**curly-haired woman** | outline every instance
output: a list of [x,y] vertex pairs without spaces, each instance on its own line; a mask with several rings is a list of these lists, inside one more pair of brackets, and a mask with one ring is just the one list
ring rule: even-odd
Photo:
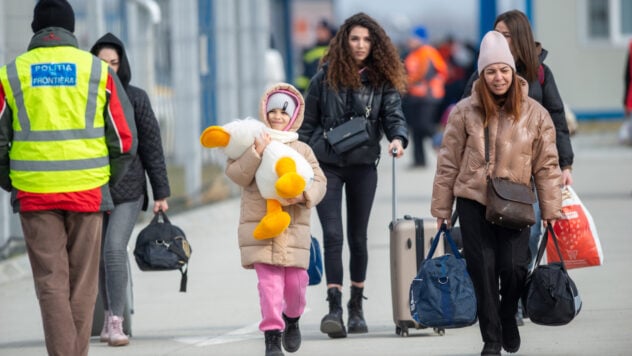
[[[371,17],[362,12],[347,18],[331,42],[328,52],[322,59],[322,67],[311,80],[306,93],[306,107],[304,121],[299,131],[299,138],[311,146],[327,178],[327,192],[317,209],[323,232],[324,254],[329,312],[321,321],[321,331],[332,338],[346,337],[347,333],[366,333],[368,329],[364,319],[362,308],[363,293],[368,261],[367,242],[367,228],[377,184],[377,166],[380,156],[380,141],[384,133],[389,141],[388,152],[401,157],[408,142],[407,126],[401,108],[401,94],[406,88],[405,72],[397,50],[381,26]],[[369,138],[358,146],[345,152],[335,151],[324,136],[325,132],[355,116],[364,116],[368,114],[366,126]],[[349,246],[350,264],[351,296],[348,305],[348,330],[344,326],[342,306],[343,265],[342,261],[343,239],[342,203],[343,187],[346,196],[347,238]]]

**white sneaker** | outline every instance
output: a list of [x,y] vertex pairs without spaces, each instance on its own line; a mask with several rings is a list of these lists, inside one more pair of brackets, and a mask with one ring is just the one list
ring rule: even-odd
[[109,318],[110,314],[109,311],[104,311],[103,326],[100,335],[100,342],[108,342],[109,340],[109,332],[108,328]]
[[122,325],[124,318],[113,315],[109,317],[108,329],[109,327],[109,335],[108,346],[124,346],[129,344],[128,336],[124,334]]

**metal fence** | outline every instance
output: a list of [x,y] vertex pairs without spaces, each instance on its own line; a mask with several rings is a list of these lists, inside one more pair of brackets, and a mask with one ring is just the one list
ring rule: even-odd
[[[221,124],[236,118],[257,115],[257,104],[265,85],[264,53],[268,46],[270,35],[270,3],[288,2],[276,0],[69,0],[75,12],[75,34],[82,49],[89,49],[96,40],[107,32],[112,32],[124,41],[132,69],[132,83],[146,90],[160,124],[168,168],[181,173],[182,179],[171,179],[172,191],[181,193],[180,200],[189,206],[199,204],[205,185],[202,168],[207,165],[223,165],[225,157],[212,150],[203,150],[198,139],[201,129],[212,124]],[[24,51],[31,35],[30,26],[35,1],[12,1],[0,1],[0,21],[8,25],[0,27],[0,66]],[[21,232],[16,215],[11,213],[8,194],[0,192],[0,250],[8,245],[11,238],[20,237]]]

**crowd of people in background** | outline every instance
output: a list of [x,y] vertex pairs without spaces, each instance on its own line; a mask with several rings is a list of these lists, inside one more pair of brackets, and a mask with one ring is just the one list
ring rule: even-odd
[[[404,42],[395,44],[405,65],[408,87],[402,95],[402,107],[408,124],[413,154],[412,168],[426,168],[426,141],[432,138],[432,147],[436,149],[440,146],[442,133],[450,110],[456,102],[460,100],[469,79],[476,69],[477,47],[467,41],[457,39],[450,34],[443,40],[431,42],[428,28],[422,25],[412,27]],[[315,75],[328,48],[330,41],[337,31],[328,19],[321,19],[315,23],[313,30],[316,39],[314,44],[303,49],[301,55],[301,73],[295,81],[296,87],[305,92],[311,78]]]

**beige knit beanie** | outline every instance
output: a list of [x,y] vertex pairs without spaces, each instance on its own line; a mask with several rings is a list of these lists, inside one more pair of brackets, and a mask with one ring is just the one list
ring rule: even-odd
[[500,32],[494,31],[490,31],[486,33],[481,42],[478,63],[478,74],[480,76],[485,67],[495,63],[504,63],[510,66],[515,73],[516,69],[515,62],[510,50],[508,43],[504,36]]

